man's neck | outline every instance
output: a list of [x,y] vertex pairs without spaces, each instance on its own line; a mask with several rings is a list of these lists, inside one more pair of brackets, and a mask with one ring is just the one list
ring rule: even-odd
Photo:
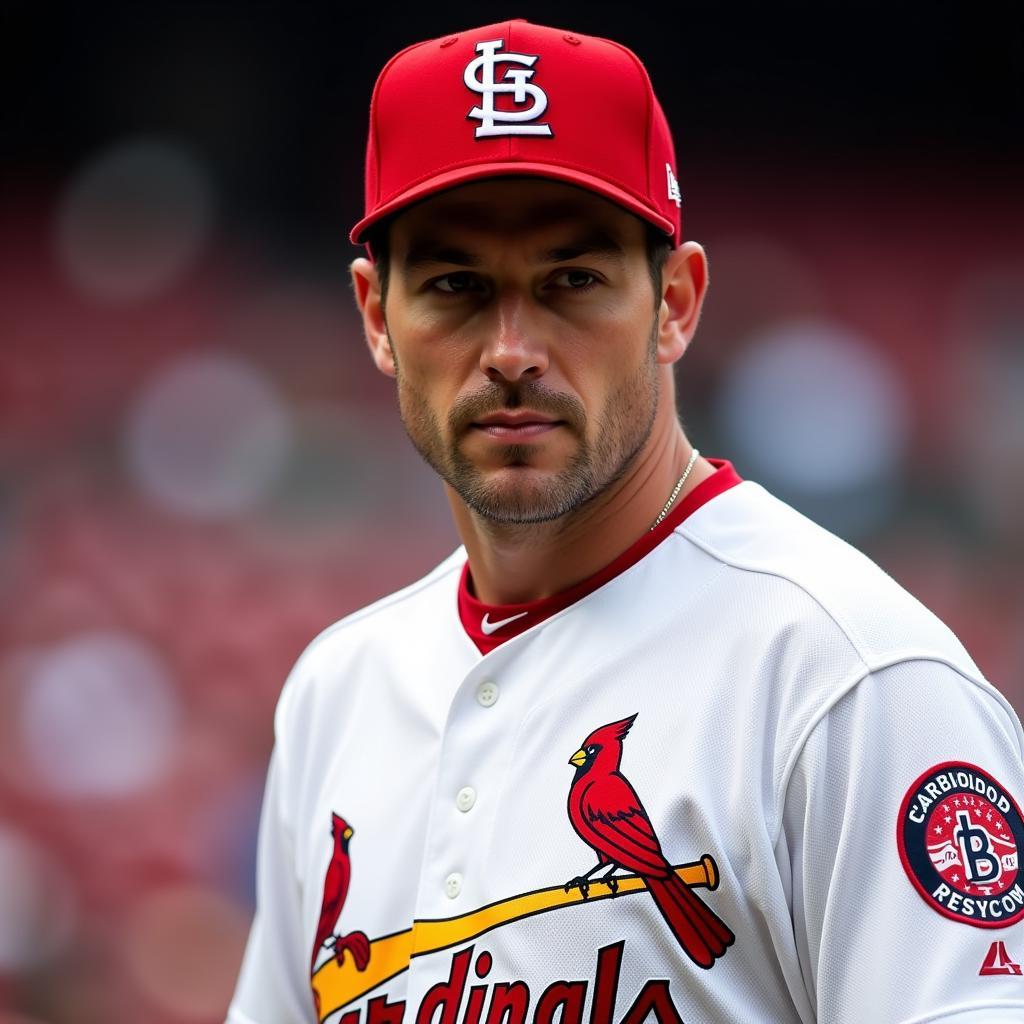
[[[458,532],[466,548],[476,597],[487,603],[497,605],[525,602],[549,597],[594,574],[613,561],[651,528],[684,470],[692,450],[674,417],[669,428],[655,432],[624,475],[604,492],[571,514],[549,522],[515,525],[496,523],[471,512],[450,488],[448,494]],[[680,502],[695,486],[715,472],[714,466],[699,457],[673,504]]]

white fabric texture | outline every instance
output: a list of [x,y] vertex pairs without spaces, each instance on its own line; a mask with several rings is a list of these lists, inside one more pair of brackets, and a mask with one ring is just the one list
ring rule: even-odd
[[[260,834],[257,913],[231,1010],[246,1024],[297,1024],[318,1019],[311,992],[310,961],[333,852],[332,813],[351,824],[351,882],[334,933],[370,939],[369,967],[357,972],[350,949],[338,970],[328,949],[317,955],[317,988],[329,1001],[321,1018],[333,1024],[498,1024],[498,994],[521,982],[529,992],[523,1022],[638,1024],[645,1007],[664,1024],[906,1024],[929,1021],[1024,1020],[1024,977],[978,975],[991,942],[1000,939],[1017,958],[1024,955],[1024,924],[985,930],[940,915],[913,887],[900,861],[896,840],[898,808],[908,787],[931,766],[949,761],[976,763],[1020,802],[1024,792],[1021,724],[950,631],[866,557],[749,481],[702,505],[647,557],[575,604],[481,657],[462,629],[455,604],[462,549],[420,582],[336,624],[312,642],[282,690]],[[621,747],[621,773],[635,789],[671,866],[715,859],[718,888],[692,890],[735,934],[735,943],[707,970],[685,956],[648,891],[611,894],[596,882],[590,899],[519,917],[436,949],[428,926],[412,930],[416,953],[379,984],[333,1007],[328,977],[369,978],[385,956],[385,938],[533,892],[556,888],[593,867],[596,856],[571,827],[567,805],[575,770],[567,761],[593,729],[637,715]],[[461,991],[431,1014],[436,989],[472,960]],[[611,1002],[594,1009],[609,973],[596,970],[617,948],[619,963]],[[475,695],[484,680],[498,684],[498,701],[485,708]],[[470,811],[459,810],[455,796],[468,785],[478,796]],[[445,885],[454,872],[462,877],[455,899]]]

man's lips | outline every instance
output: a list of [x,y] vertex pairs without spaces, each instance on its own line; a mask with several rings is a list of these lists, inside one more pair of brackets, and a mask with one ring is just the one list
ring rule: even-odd
[[563,425],[564,421],[526,410],[511,411],[492,413],[473,423],[472,428],[483,432],[496,439],[506,441],[521,441],[540,436],[549,432],[559,426]]

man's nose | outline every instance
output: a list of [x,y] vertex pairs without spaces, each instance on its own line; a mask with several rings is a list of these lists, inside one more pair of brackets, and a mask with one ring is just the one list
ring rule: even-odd
[[487,328],[487,338],[481,351],[480,366],[482,372],[492,381],[503,380],[513,382],[524,378],[535,379],[543,375],[548,367],[548,350],[542,326],[531,308],[531,299],[521,294],[512,294],[501,297],[494,307],[495,317]]

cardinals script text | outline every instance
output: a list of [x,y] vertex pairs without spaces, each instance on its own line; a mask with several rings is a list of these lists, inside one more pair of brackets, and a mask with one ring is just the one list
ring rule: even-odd
[[[348,1011],[339,1018],[341,1024],[424,1024],[552,1024],[633,1024],[641,1024],[652,1015],[661,1024],[684,1024],[670,992],[668,979],[647,980],[634,997],[626,1013],[616,1020],[614,1013],[618,997],[621,965],[625,941],[599,948],[593,979],[552,981],[538,996],[525,980],[486,982],[492,966],[492,956],[485,950],[479,951],[472,972],[485,983],[467,986],[475,948],[471,946],[453,955],[448,979],[435,985],[426,992],[414,1014],[407,1017],[405,1001],[389,1001],[385,995],[372,998],[367,1002],[364,1019],[361,1010]],[[592,992],[589,1014],[585,1015],[588,992]]]

